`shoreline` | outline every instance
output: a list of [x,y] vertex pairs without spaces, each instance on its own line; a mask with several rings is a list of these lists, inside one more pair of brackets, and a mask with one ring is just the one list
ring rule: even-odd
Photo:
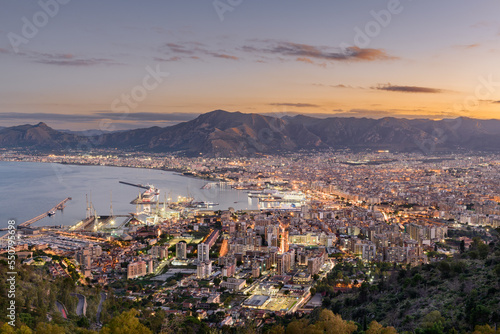
[[202,180],[222,182],[228,182],[218,178],[204,177],[193,174],[191,175],[185,175],[186,172],[190,173],[190,172],[182,169],[170,168],[161,168],[151,167],[141,166],[143,167],[137,166],[126,166],[107,164],[106,165],[86,163],[76,163],[58,162],[40,161],[18,160],[4,160],[0,159],[0,162],[14,162],[14,163],[18,162],[33,163],[54,164],[74,166],[83,166],[106,167],[112,167],[129,168],[136,169],[157,170],[161,171],[172,172],[176,175],[180,176],[193,178]]
[[[49,165],[51,164],[66,165],[79,167],[80,166],[111,167],[131,168],[127,173],[133,173],[134,170],[154,170],[156,174],[164,174],[159,178],[174,178],[178,176],[183,176],[184,178],[172,182],[181,183],[191,182],[188,178],[194,179],[192,181],[199,180],[194,183],[196,189],[200,189],[209,182],[216,182],[215,188],[219,188],[218,179],[200,177],[196,175],[184,175],[181,169],[156,167],[136,166],[118,166],[107,164],[106,165],[87,163],[64,163],[48,161],[18,160],[0,160],[6,170],[26,169],[27,171],[32,170],[34,174],[36,170],[49,170],[53,167],[56,173],[59,167]],[[225,210],[232,206],[237,205],[239,210],[253,210],[252,206],[248,207],[245,200],[244,202],[242,198],[241,203],[237,204],[233,203],[234,199],[226,204],[218,200],[212,201],[220,203],[223,205],[213,210]],[[97,174],[105,173],[103,174],[112,173],[120,174],[120,170],[111,171],[113,170],[103,170],[99,171],[97,168]],[[66,226],[74,225],[82,217],[78,217],[78,219],[64,222],[62,224]],[[228,191],[235,191],[240,192],[245,195],[243,191],[230,187],[221,187]],[[31,218],[31,216],[30,217],[16,218],[21,223]],[[45,220],[39,223],[43,224],[41,225],[52,224]],[[96,169],[88,169],[90,171],[95,174]],[[38,223],[34,223],[32,227],[39,227]],[[5,231],[0,231],[0,236],[3,235]],[[17,163],[25,163],[23,167]],[[37,212],[33,212],[33,217],[37,215]],[[179,189],[180,193],[183,194],[182,189]],[[35,163],[40,163],[39,167]],[[167,172],[165,173],[157,173],[159,172]],[[202,196],[200,200],[204,199]],[[126,201],[129,203],[130,199]],[[123,170],[125,173],[126,169]]]

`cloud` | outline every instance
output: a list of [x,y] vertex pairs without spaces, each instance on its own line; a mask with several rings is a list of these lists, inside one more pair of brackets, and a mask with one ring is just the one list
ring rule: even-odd
[[455,47],[461,49],[471,49],[479,47],[482,44],[477,43],[473,43],[473,44],[460,45],[456,45]]
[[218,58],[229,59],[236,60],[240,59],[238,57],[226,54],[214,53],[209,53],[213,56]]
[[494,24],[494,23],[487,21],[480,21],[474,24],[470,25],[470,27],[475,28],[489,28],[493,26]]
[[232,60],[241,60],[238,51],[257,56],[257,62],[279,61],[294,61],[326,67],[327,62],[338,61],[373,61],[397,59],[398,58],[387,54],[384,50],[380,49],[352,47],[347,48],[319,46],[283,41],[253,39],[249,41],[241,47],[230,50],[218,50],[199,42],[186,42],[180,43],[170,42],[163,45],[157,50],[160,52],[171,57],[156,57],[162,61],[175,61],[195,57],[200,58],[209,57]]
[[33,62],[38,63],[50,65],[67,66],[83,66],[106,65],[120,65],[123,64],[108,58],[100,58],[79,56],[69,53],[43,53],[34,51],[30,51],[14,53],[9,50],[4,48],[0,48],[0,54],[9,54],[24,57],[28,59]]
[[112,119],[129,120],[152,121],[187,121],[195,118],[200,114],[186,113],[160,113],[144,112],[124,113],[126,114],[102,111],[95,114],[103,118]]
[[314,63],[310,58],[304,57],[299,57],[295,60],[307,63],[314,64]]
[[239,57],[230,54],[226,52],[220,51],[214,51],[207,48],[204,44],[197,42],[186,42],[181,44],[177,43],[168,43],[160,48],[160,52],[170,54],[175,54],[176,56],[171,58],[177,57],[179,61],[183,57],[194,59],[200,59],[200,56],[210,56],[216,58],[226,59],[233,60],[239,60]]
[[188,113],[160,113],[144,112],[122,113],[117,113],[109,111],[96,111],[96,112],[84,114],[70,114],[48,113],[28,113],[6,112],[0,113],[0,120],[24,120],[47,121],[85,122],[98,121],[104,119],[110,120],[131,121],[144,121],[181,122],[191,120],[197,117],[200,114]]
[[388,84],[384,85],[379,84],[377,87],[372,87],[372,90],[373,89],[398,92],[413,93],[440,93],[444,91],[440,89],[426,87],[412,86],[401,86]]
[[274,106],[284,106],[289,107],[306,108],[316,108],[320,107],[320,106],[316,104],[302,103],[269,103],[269,105]]
[[354,109],[347,110],[343,112],[336,112],[336,109],[331,111],[335,112],[328,117],[354,117],[358,118],[362,117],[379,119],[380,118],[391,117],[395,118],[416,119],[439,119],[454,118],[462,116],[461,114],[453,112],[432,111],[420,109],[390,109],[386,110],[374,109],[352,108]]
[[91,58],[78,57],[71,54],[53,54],[41,53],[34,56],[34,61],[38,63],[46,64],[50,65],[67,66],[83,66],[106,65],[115,65],[120,64],[111,59],[105,58]]
[[248,53],[263,53],[274,54],[284,56],[291,56],[297,61],[308,62],[312,63],[314,59],[318,60],[335,61],[367,61],[386,60],[397,59],[397,57],[388,55],[384,50],[368,48],[364,49],[357,47],[350,47],[343,49],[320,46],[282,41],[277,41],[265,40],[258,43],[263,45],[246,45],[242,47],[242,50]]
[[[311,85],[321,87],[343,88],[348,88],[352,89],[356,87],[354,87],[350,85],[342,84],[328,84],[314,83]],[[362,89],[364,89],[365,88],[359,87],[356,88]]]
[[168,62],[171,61],[180,61],[181,59],[182,58],[177,56],[173,56],[168,58],[156,57],[152,58],[156,61]]

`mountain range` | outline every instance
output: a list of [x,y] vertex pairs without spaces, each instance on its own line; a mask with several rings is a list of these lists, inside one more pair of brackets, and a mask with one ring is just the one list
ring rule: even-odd
[[334,117],[326,118],[317,118],[303,115],[276,117],[218,110],[199,115],[195,119],[167,127],[155,127],[113,132],[105,132],[91,136],[75,132],[59,131],[51,128],[44,123],[8,127],[0,129],[0,148],[12,148],[42,151],[58,151],[68,149],[114,148],[150,152],[177,152],[191,156],[203,154],[213,156],[247,156],[263,154],[272,154],[304,150],[345,149],[358,150],[383,150],[427,153],[445,151],[469,150],[500,152],[500,120],[485,120],[462,117],[454,119],[435,120],[425,119],[410,119],[387,117],[379,119]]

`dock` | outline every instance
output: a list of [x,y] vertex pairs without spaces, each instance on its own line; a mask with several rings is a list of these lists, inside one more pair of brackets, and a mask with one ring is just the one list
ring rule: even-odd
[[57,210],[62,210],[65,206],[66,202],[67,202],[72,199],[71,197],[67,197],[52,208],[49,210],[25,222],[18,225],[20,227],[28,227],[32,224],[48,216],[50,211],[51,212],[55,212]]

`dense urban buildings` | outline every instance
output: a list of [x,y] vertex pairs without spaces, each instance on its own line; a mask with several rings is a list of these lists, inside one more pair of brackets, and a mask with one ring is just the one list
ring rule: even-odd
[[[213,325],[243,325],[247,319],[261,315],[308,313],[321,297],[315,294],[315,288],[333,269],[346,264],[364,264],[363,272],[336,280],[335,291],[346,292],[360,287],[363,282],[373,284],[384,278],[368,269],[374,264],[388,263],[409,268],[431,263],[441,256],[451,256],[472,245],[472,232],[487,239],[492,237],[491,230],[500,226],[499,182],[497,177],[500,167],[499,157],[495,155],[465,157],[457,154],[432,158],[416,154],[394,154],[383,152],[360,154],[342,152],[232,159],[141,156],[122,158],[100,155],[31,156],[11,152],[1,155],[4,160],[124,165],[144,168],[175,169],[193,176],[206,178],[211,187],[228,187],[248,191],[248,197],[257,199],[262,206],[255,210],[214,210],[189,206],[186,202],[170,203],[168,210],[159,206],[137,205],[139,211],[127,217],[119,227],[123,235],[117,235],[117,223],[110,224],[108,217],[91,217],[68,228],[43,230],[35,227],[20,230],[17,250],[23,252],[39,250],[66,258],[74,263],[81,284],[112,286],[124,280],[148,280],[157,286],[150,293],[138,292],[130,294],[136,298],[149,298],[169,312],[182,314],[196,305],[201,320],[211,323],[216,312],[223,312],[226,316]],[[53,276],[68,275],[63,263],[56,262],[50,269]],[[190,303],[180,302],[176,296],[189,296]]]

